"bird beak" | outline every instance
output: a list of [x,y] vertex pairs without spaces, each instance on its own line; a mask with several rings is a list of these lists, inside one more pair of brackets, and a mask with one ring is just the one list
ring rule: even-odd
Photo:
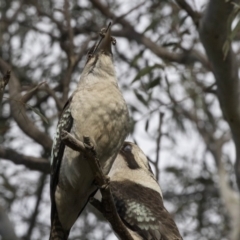
[[90,54],[93,55],[97,52],[112,53],[111,50],[112,39],[111,34],[111,21],[108,25],[108,26],[105,30],[105,28],[100,31],[100,39],[95,45],[91,51]]
[[108,26],[105,30],[105,28],[100,31],[100,39],[99,39],[88,53],[88,57],[86,63],[90,62],[89,61],[96,53],[101,52],[107,54],[112,54],[111,47],[112,41],[114,45],[116,44],[116,40],[114,40],[111,36],[111,21],[108,25]]
[[98,51],[106,53],[106,54],[111,53],[112,53],[111,48],[112,41],[111,32],[111,22],[110,22],[107,28],[104,32],[101,33],[103,38],[99,45],[98,49],[97,49]]

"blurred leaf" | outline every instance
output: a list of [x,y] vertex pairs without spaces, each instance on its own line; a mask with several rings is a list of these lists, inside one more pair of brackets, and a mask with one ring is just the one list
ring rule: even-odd
[[140,51],[139,52],[137,55],[136,54],[130,64],[132,65],[130,66],[136,66],[139,59],[141,59],[145,49],[144,49]]
[[149,123],[149,119],[148,119],[145,124],[145,131],[147,132],[148,131]]
[[158,77],[148,83],[147,88],[148,89],[154,88],[155,87],[159,85],[161,80],[161,77]]
[[153,70],[157,68],[164,69],[164,66],[160,64],[156,64],[152,66],[148,66],[140,70],[138,74],[136,75],[131,84],[138,80],[142,77],[148,74]]
[[166,167],[165,170],[166,172],[171,173],[178,177],[180,177],[184,174],[182,169],[174,167]]
[[145,33],[150,30],[152,29],[153,31],[156,27],[157,25],[158,27],[160,18],[155,18],[157,19],[153,19],[150,23],[145,29],[143,32],[144,33]]
[[229,16],[227,21],[228,31],[228,36],[226,40],[223,45],[223,49],[224,59],[225,60],[231,46],[231,43],[232,41],[235,37],[239,31],[240,29],[240,21],[237,23],[233,30],[231,30],[232,24],[237,15],[239,14],[240,10],[240,5],[239,5],[235,3],[234,5],[234,9]]
[[139,112],[139,109],[137,108],[133,105],[130,105],[129,103],[129,107],[132,113],[133,112]]
[[190,16],[187,14],[181,18],[180,19],[179,23],[179,27],[182,26],[185,22],[185,20]]
[[36,108],[31,106],[32,105],[26,104],[26,106],[34,112],[39,116],[40,116],[40,117],[46,124],[50,124],[49,123],[47,119],[39,110],[39,109]]
[[144,104],[146,106],[148,106],[148,103],[147,102],[142,95],[143,94],[138,93],[135,89],[134,92],[138,100]]

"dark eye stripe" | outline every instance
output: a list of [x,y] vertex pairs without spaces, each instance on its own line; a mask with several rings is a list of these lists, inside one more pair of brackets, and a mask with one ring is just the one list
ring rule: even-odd
[[127,164],[129,168],[134,170],[135,169],[139,169],[140,167],[137,162],[133,154],[132,153],[131,148],[132,150],[131,145],[127,144],[124,144],[124,145],[121,150],[120,153],[123,157]]

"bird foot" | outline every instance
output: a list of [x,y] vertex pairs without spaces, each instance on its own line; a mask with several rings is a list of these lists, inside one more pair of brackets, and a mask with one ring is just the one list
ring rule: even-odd
[[96,175],[95,177],[95,181],[94,181],[96,186],[100,189],[105,189],[109,188],[110,180],[110,178],[109,177],[104,175],[102,176]]
[[103,189],[105,189],[109,188],[110,181],[110,177],[109,177],[105,175],[104,178],[105,184],[104,184],[100,187]]
[[97,155],[95,148],[92,142],[91,141],[90,137],[84,136],[83,137],[83,141],[85,145],[85,149],[86,148],[92,153],[95,158]]

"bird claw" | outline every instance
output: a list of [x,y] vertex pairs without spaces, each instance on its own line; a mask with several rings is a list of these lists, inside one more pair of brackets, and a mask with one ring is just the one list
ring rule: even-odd
[[90,139],[91,138],[87,136],[83,136],[83,141],[85,145],[88,145],[86,147],[91,150],[94,150],[94,146],[91,141]]
[[106,176],[104,176],[105,184],[104,184],[99,188],[104,189],[110,188],[109,187],[110,181],[110,177]]
[[84,143],[90,146],[91,144],[90,137],[86,136],[83,136],[83,139]]
[[105,184],[100,187],[102,189],[108,189],[109,187],[109,183],[107,184]]
[[[95,185],[100,189],[105,189],[109,188],[110,180],[111,179],[107,176],[103,176],[101,177],[97,175],[95,178]],[[99,184],[103,181],[105,182],[103,184]]]

